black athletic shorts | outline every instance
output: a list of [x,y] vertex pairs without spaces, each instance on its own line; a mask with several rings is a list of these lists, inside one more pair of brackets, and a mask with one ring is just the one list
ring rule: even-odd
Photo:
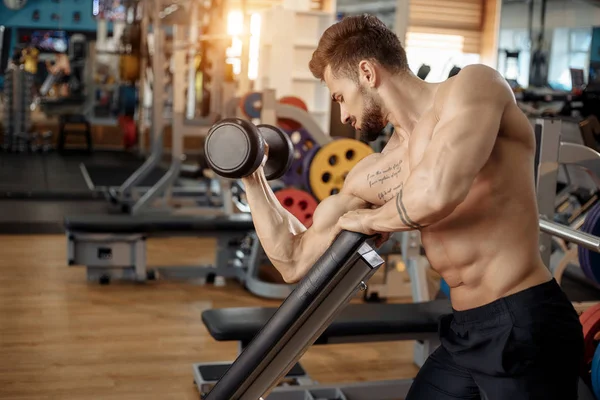
[[406,400],[468,399],[503,400],[537,399],[544,400],[576,400],[579,374],[583,358],[583,331],[576,311],[556,281],[552,279],[548,282],[498,300],[486,305],[465,311],[456,311],[442,318],[440,325],[441,346],[429,357],[415,379]]

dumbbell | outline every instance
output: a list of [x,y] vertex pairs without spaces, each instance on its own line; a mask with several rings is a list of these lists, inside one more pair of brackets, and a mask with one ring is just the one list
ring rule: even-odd
[[268,146],[268,156],[264,169],[267,180],[274,180],[283,176],[290,167],[294,156],[294,148],[291,139],[287,134],[277,127],[265,124],[256,126],[250,122],[239,118],[226,118],[212,126],[205,141],[204,149],[207,165],[217,174],[226,178],[238,179],[251,175],[261,166],[265,153],[265,142]]

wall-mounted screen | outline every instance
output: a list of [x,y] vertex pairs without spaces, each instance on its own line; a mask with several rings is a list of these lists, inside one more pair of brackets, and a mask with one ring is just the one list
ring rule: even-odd
[[125,0],[93,0],[92,10],[93,16],[102,19],[110,21],[126,21],[126,13],[127,9],[125,5]]
[[43,53],[66,53],[68,49],[68,37],[66,32],[61,30],[51,30],[47,31],[34,31],[31,35],[31,45]]

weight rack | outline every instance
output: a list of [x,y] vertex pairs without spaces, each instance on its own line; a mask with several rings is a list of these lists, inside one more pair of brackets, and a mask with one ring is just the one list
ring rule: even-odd
[[32,89],[33,83],[33,75],[25,71],[23,65],[12,64],[7,70],[5,74],[4,95],[5,99],[4,116],[4,125],[5,129],[2,149],[10,152],[25,151],[31,148],[33,137],[30,132],[32,127],[31,118]]

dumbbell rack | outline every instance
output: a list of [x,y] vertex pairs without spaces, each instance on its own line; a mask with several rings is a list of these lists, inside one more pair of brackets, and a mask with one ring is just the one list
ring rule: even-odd
[[9,152],[16,152],[29,150],[33,150],[32,143],[35,137],[30,134],[31,130],[31,112],[30,105],[32,101],[32,95],[33,75],[25,71],[23,65],[12,65],[7,70],[5,74],[4,97],[4,123],[5,129],[2,149]]

